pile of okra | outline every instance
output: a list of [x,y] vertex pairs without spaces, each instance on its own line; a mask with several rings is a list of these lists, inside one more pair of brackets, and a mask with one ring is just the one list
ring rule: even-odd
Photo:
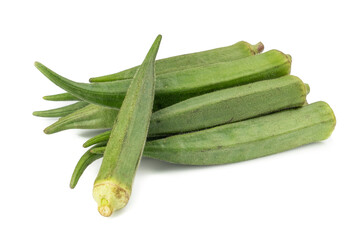
[[242,41],[229,46],[188,54],[155,60],[161,40],[160,34],[153,43],[141,65],[112,74],[99,77],[90,78],[90,83],[81,83],[70,80],[54,72],[39,62],[35,63],[36,68],[51,81],[66,92],[42,97],[50,101],[75,101],[69,105],[55,109],[34,112],[34,116],[47,117],[58,117],[57,121],[43,130],[47,135],[69,129],[104,129],[102,133],[87,140],[82,146],[88,148],[78,162],[71,177],[70,187],[74,188],[85,169],[95,160],[103,158],[93,189],[93,196],[98,205],[98,210],[102,216],[109,216],[116,210],[123,208],[127,203],[131,195],[132,185],[142,155],[175,164],[196,165],[210,165],[236,163],[284,151],[307,144],[327,139],[331,135],[336,123],[334,113],[328,104],[322,101],[309,104],[306,99],[311,87],[299,78],[290,74],[292,57],[277,50],[272,50],[262,53],[265,47],[261,42],[254,45]]

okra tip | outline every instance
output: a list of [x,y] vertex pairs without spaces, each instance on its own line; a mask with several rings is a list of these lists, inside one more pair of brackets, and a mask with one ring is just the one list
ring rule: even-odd
[[35,67],[39,69],[40,68],[44,65],[39,62],[35,61],[34,64]]
[[50,127],[52,126],[50,126],[46,128],[42,131],[46,134],[50,134],[54,133],[51,129]]
[[106,146],[102,146],[104,147],[97,147],[90,150],[91,153],[96,154],[104,154],[104,152],[106,148]]
[[53,124],[52,124],[44,129],[43,131],[44,133],[49,135],[50,134],[51,134],[62,131],[62,130],[66,130],[64,129],[62,129],[58,127],[56,123],[58,123],[56,122]]
[[34,116],[43,117],[42,112],[43,111],[35,111],[31,114]]

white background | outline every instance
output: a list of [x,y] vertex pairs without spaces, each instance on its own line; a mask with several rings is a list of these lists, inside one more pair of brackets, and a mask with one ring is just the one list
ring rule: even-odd
[[[360,62],[359,11],[355,1],[194,1],[110,1],[14,1],[0,2],[0,35],[1,129],[2,149],[0,171],[1,188],[0,197],[0,239],[217,239],[360,239],[360,195],[359,118]],[[143,159],[138,170],[129,204],[110,218],[100,216],[92,196],[92,186],[101,161],[97,161],[87,169],[74,191],[68,185],[74,166],[84,151],[81,144],[98,131],[70,130],[47,136],[41,131],[55,120],[33,117],[32,111],[58,107],[64,104],[42,101],[42,96],[62,92],[33,67],[33,61],[39,61],[61,74],[73,80],[85,82],[91,77],[112,73],[140,64],[157,34],[163,34],[163,40],[158,54],[159,58],[230,45],[241,40],[253,43],[263,41],[266,50],[278,49],[293,56],[292,73],[311,85],[308,102],[323,100],[329,103],[337,116],[337,125],[333,134],[328,140],[264,158],[231,165],[208,167],[177,166],[155,160]]]

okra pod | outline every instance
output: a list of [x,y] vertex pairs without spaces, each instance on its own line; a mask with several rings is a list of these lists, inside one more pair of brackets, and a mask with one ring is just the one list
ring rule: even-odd
[[69,93],[62,93],[58,94],[45,96],[43,98],[44,100],[53,101],[73,101],[80,100],[80,99],[74,96]]
[[[268,80],[231,88],[221,90],[194,97],[155,112],[152,115],[148,136],[152,137],[163,136],[192,131],[241,120],[296,106],[302,106],[306,99],[306,89],[304,84],[299,78],[289,75],[276,79]],[[96,105],[92,105],[84,108],[58,120],[58,121],[46,128],[45,133],[50,134],[69,129],[104,129],[111,128],[117,114],[117,110]],[[107,132],[94,137],[94,139],[90,139],[85,145],[107,140],[111,132]]]
[[50,134],[54,133],[68,129],[98,129],[111,128],[113,125],[117,115],[119,111],[116,109],[107,108],[92,104],[90,104],[70,114],[59,119],[54,123],[47,127],[44,131],[46,134]]
[[[196,132],[178,135],[147,142],[144,151],[144,156],[159,159],[170,163],[190,165],[212,165],[232,163],[261,157],[281,152],[307,144],[324,140],[330,136],[335,127],[336,123],[335,115],[329,105],[324,102],[317,102],[299,108],[286,110],[268,115],[239,122],[224,125]],[[105,147],[98,147],[91,150],[92,153],[103,154]]]
[[[157,60],[155,64],[156,71],[156,75],[158,75],[192,68],[201,67],[212,64],[222,62],[231,61],[250,56],[255,55],[262,52],[265,46],[260,42],[256,45],[252,45],[244,41],[240,41],[230,46],[199,52],[188,54],[181,55],[163,59]],[[139,66],[138,66],[117,73],[99,77],[90,78],[90,82],[104,82],[111,81],[128,79],[133,78]]]
[[[186,99],[206,93],[221,89],[242,85],[266,79],[270,79],[279,77],[290,74],[291,62],[291,57],[276,50],[272,50],[265,53],[233,61],[219,63],[197,68],[189,69],[158,75],[156,85],[156,95],[154,105],[154,111],[171,105]],[[104,106],[115,108],[120,108],[125,94],[131,80],[127,80],[97,83],[90,84],[74,82],[59,75],[46,67],[40,63],[36,62],[35,65],[45,76],[56,84],[76,97],[88,102]]]
[[[148,137],[166,136],[208,128],[227,123],[235,122],[254,117],[267,114],[285,109],[301,106],[305,104],[308,87],[297,77],[291,75],[287,75],[276,79],[267,80],[236,87],[221,90],[209,93],[188,99],[153,113],[151,119]],[[87,146],[108,140],[110,132],[109,130],[87,141],[83,146]]]
[[88,105],[90,104],[88,103],[83,101],[79,101],[79,102],[62,107],[49,110],[39,111],[32,112],[34,116],[45,117],[63,117],[68,115],[78,110],[83,108]]
[[121,108],[115,122],[104,154],[104,158],[97,177],[94,184],[93,192],[93,196],[98,205],[98,210],[102,216],[110,216],[114,210],[123,208],[127,203],[131,193],[133,180],[139,163],[141,158],[147,135],[153,106],[155,90],[155,59],[161,40],[161,35],[159,35],[154,42],[143,62],[130,85]]
[[94,145],[98,143],[102,143],[105,142],[106,144],[110,136],[111,130],[107,130],[109,131],[104,131],[104,132],[97,135],[87,140],[83,145],[84,148],[86,148],[90,146]]
[[91,150],[95,148],[104,146],[107,144],[105,143],[101,144],[98,144],[91,148],[83,154],[83,155],[78,162],[73,172],[70,183],[70,188],[72,188],[73,189],[77,184],[81,176],[86,168],[93,162],[98,159],[102,157],[102,155],[92,153]]

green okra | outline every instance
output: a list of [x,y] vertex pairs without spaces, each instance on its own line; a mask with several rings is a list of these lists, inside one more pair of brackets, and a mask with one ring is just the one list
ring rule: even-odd
[[63,117],[72,113],[90,104],[88,103],[83,101],[79,101],[79,102],[62,107],[49,110],[39,111],[32,112],[34,116],[45,117]]
[[[89,147],[98,143],[107,143],[108,140],[110,136],[111,130],[107,130],[109,131],[105,131],[87,140],[83,145],[84,149],[85,148]],[[151,124],[150,122],[150,126],[151,128]]]
[[131,193],[133,180],[142,155],[143,149],[145,144],[153,106],[155,91],[155,59],[161,40],[161,35],[159,35],[154,42],[143,62],[136,73],[133,80],[130,85],[113,127],[104,155],[100,169],[94,184],[93,192],[93,196],[98,205],[98,209],[101,215],[106,216],[110,216],[114,210],[123,208],[127,203]]
[[[166,136],[208,128],[228,123],[235,122],[254,117],[267,114],[289,108],[298,107],[305,104],[307,92],[309,87],[305,84],[297,77],[291,75],[287,75],[280,78],[262,81],[226,89],[216,91],[188,99],[153,113],[151,119],[148,137]],[[108,140],[111,131],[107,131],[88,140],[84,145],[85,147]]]
[[85,152],[78,162],[75,168],[71,178],[70,184],[70,188],[72,188],[73,189],[77,184],[81,176],[86,168],[93,162],[98,159],[102,157],[101,155],[92,153],[91,150],[95,148],[104,146],[107,144],[105,143],[95,145],[94,147]]
[[43,98],[44,100],[53,101],[79,101],[80,99],[74,96],[69,93],[62,93],[58,94],[45,96]]
[[[206,51],[183,55],[162,59],[156,61],[157,69],[156,74],[160,74],[187,69],[194,68],[216,63],[230,61],[258,54],[262,52],[265,46],[260,42],[254,45],[252,45],[244,41],[241,41],[237,43],[227,47],[218,48]],[[123,71],[118,73],[108,75],[94,78],[90,78],[90,82],[98,82],[120,80],[129,79],[133,78],[135,73],[138,68],[138,66]],[[44,96],[43,99],[51,101],[65,101],[80,100],[69,93],[63,93],[59,94]]]
[[[176,164],[195,165],[214,165],[231,163],[248,160],[281,152],[307,144],[324,140],[330,136],[335,127],[336,123],[335,115],[329,105],[324,102],[317,102],[299,108],[287,110],[239,122],[224,125],[196,132],[178,135],[147,142],[142,155],[153,158]],[[104,147],[98,147],[91,150],[92,153],[103,154]]]
[[[192,130],[206,128],[226,123],[234,122],[294,107],[299,107],[305,104],[306,100],[306,96],[310,89],[308,85],[303,83],[300,79],[294,76],[288,75],[277,79],[267,80],[238,87],[218,91],[189,99],[161,110],[152,114],[148,135],[149,137],[152,128],[161,132],[175,133],[171,129],[183,132]],[[84,145],[86,147],[98,143],[106,145],[109,137],[109,130],[87,141]],[[100,150],[100,154],[102,148],[93,148],[94,153]],[[182,130],[178,130],[181,125]],[[159,121],[159,123],[153,123]]]
[[[197,68],[189,69],[158,75],[156,85],[156,95],[154,105],[154,111],[171,105],[186,99],[206,93],[218,90],[246,84],[262,80],[280,77],[290,73],[291,63],[291,57],[276,50],[272,50],[265,53],[233,61],[219,63]],[[36,62],[35,65],[47,78],[57,85],[75,96],[87,102],[114,108],[120,108],[125,94],[131,80],[127,80],[97,83],[90,84],[74,82],[59,75],[46,67],[40,63]]]
[[50,134],[58,132],[67,129],[94,129],[111,128],[118,113],[118,110],[103,107],[92,104],[86,106],[57,120],[56,122],[44,129],[45,134]]
[[[171,57],[163,59],[157,60],[155,65],[156,71],[156,75],[183,70],[191,68],[202,67],[211,64],[235,60],[246,57],[250,56],[255,55],[262,52],[265,46],[260,42],[256,45],[252,45],[244,41],[240,41],[230,46],[199,52]],[[90,82],[102,82],[120,80],[128,79],[133,78],[139,66],[134,67],[117,73],[99,77],[90,78]]]

